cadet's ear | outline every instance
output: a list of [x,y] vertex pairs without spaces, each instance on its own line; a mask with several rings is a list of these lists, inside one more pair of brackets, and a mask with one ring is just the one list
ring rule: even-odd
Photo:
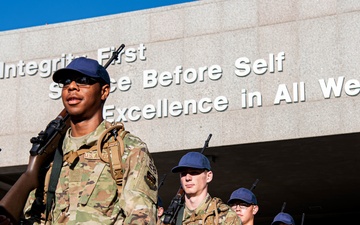
[[107,98],[109,94],[110,90],[110,85],[106,84],[102,86],[101,89],[101,100],[105,101]]
[[213,172],[211,171],[209,171],[208,170],[206,179],[207,183],[211,182],[213,178]]
[[257,213],[259,209],[258,205],[253,205],[253,209],[252,214],[255,215],[257,214],[255,213]]

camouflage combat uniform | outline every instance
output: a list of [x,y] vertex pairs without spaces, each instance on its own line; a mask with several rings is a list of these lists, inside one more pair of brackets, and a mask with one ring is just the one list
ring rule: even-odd
[[[116,183],[110,173],[110,167],[99,158],[96,150],[80,155],[79,160],[73,169],[70,169],[68,162],[64,161],[55,194],[55,203],[52,210],[51,215],[52,224],[142,224],[156,224],[156,207],[155,203],[157,199],[157,173],[156,168],[147,148],[146,144],[137,137],[131,134],[127,134],[123,139],[125,147],[124,155],[122,157],[122,162],[125,166],[122,193],[118,197],[118,188]],[[63,151],[64,156],[71,151],[77,151],[79,145],[94,146],[102,132],[105,131],[105,122],[102,122],[95,131],[85,137],[81,144],[71,141],[70,134],[70,128],[67,132],[63,144]],[[156,178],[155,183],[150,183],[146,176],[154,176],[151,178]]]
[[185,207],[183,215],[182,225],[196,225],[200,224],[205,225],[240,225],[242,224],[240,219],[234,211],[227,205],[223,203],[221,199],[214,197],[213,199],[208,193],[205,199],[199,206],[196,210],[191,211]]

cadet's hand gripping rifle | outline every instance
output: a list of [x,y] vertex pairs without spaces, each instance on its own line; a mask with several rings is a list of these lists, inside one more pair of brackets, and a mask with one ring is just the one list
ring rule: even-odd
[[[41,169],[52,161],[59,142],[67,130],[70,126],[70,117],[64,108],[59,115],[47,125],[46,129],[40,132],[37,137],[31,138],[32,147],[30,151],[29,163],[28,164],[27,169],[20,177],[12,187],[0,201],[0,215],[5,215],[10,219],[13,224],[18,224],[28,197],[29,193],[40,185],[39,182],[40,178],[39,175]],[[112,55],[111,57],[104,67],[106,69],[113,60],[117,60],[119,54],[125,46],[123,43]]]
[[[181,185],[176,195],[175,196],[172,200],[168,208],[164,213],[164,218],[163,223],[166,224],[175,225],[176,223],[176,218],[178,214],[179,210],[180,210],[184,203],[184,195],[185,193]],[[210,133],[201,151],[202,155],[204,151],[208,146],[208,144],[212,136]]]

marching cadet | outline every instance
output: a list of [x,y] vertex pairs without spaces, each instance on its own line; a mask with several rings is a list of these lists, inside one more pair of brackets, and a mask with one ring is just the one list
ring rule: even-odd
[[[70,126],[65,135],[62,145],[63,157],[60,166],[60,170],[55,191],[54,202],[51,208],[48,223],[57,224],[156,224],[157,178],[157,171],[146,144],[139,138],[125,131],[117,134],[117,144],[123,147],[123,152],[112,152],[111,147],[106,141],[98,146],[98,141],[112,125],[103,119],[103,106],[110,92],[110,79],[108,71],[95,60],[82,57],[73,60],[66,68],[57,70],[53,75],[53,79],[62,89],[62,101],[65,108],[70,117]],[[26,217],[31,219],[31,205],[34,199],[30,198],[26,212]],[[104,146],[109,147],[105,152]],[[122,143],[118,138],[121,136]],[[51,171],[50,181],[53,174]],[[33,221],[39,223],[44,221]]]
[[177,165],[172,170],[173,173],[179,173],[181,185],[185,193],[185,203],[177,215],[176,224],[182,224],[193,225],[197,224],[210,225],[216,224],[223,225],[241,225],[241,220],[234,211],[219,198],[210,196],[208,192],[208,186],[213,178],[213,173],[211,169],[209,160],[202,154],[198,152],[189,152],[182,157]]
[[253,225],[254,223],[254,217],[258,211],[259,209],[256,197],[253,192],[246,188],[240,188],[234,191],[233,191],[228,201],[228,205],[235,211],[240,218],[243,224],[244,225]]

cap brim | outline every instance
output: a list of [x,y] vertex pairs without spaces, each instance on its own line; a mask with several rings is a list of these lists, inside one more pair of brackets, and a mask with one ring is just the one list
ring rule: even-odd
[[172,171],[171,169],[172,173],[177,173],[182,171],[188,168],[197,169],[209,170],[208,168],[198,167],[190,165],[189,166],[183,165],[181,166],[177,166],[173,168],[172,167]]
[[278,220],[277,221],[273,221],[271,224],[271,225],[275,225],[279,223],[289,224],[287,222]]
[[182,171],[186,168],[190,168],[188,167],[181,166],[177,166],[173,168],[172,167],[172,171],[171,169],[172,173],[177,173]]
[[247,204],[256,205],[255,203],[249,202],[239,198],[235,198],[228,200],[227,204],[228,203],[229,204],[234,201],[241,201],[247,203]]
[[58,83],[62,80],[68,76],[71,76],[70,71],[72,74],[73,75],[75,73],[82,75],[84,75],[89,76],[85,74],[80,71],[72,69],[67,68],[63,68],[58,70],[53,74],[53,78],[52,76],[54,82]]
[[[84,73],[83,71],[70,68],[63,68],[58,70],[53,74],[53,78],[52,76],[54,82],[58,83],[65,78],[69,76],[73,76],[75,74],[79,74],[79,75],[91,77],[97,80],[104,80],[102,79],[94,76],[90,74]],[[105,80],[104,82],[106,82]]]

